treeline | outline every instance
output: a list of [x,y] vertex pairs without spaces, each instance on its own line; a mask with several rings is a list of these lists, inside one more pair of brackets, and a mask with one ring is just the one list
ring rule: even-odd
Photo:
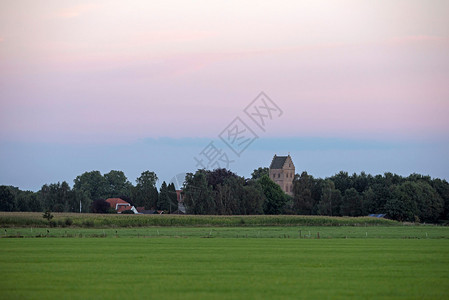
[[183,192],[185,205],[187,213],[192,214],[217,215],[246,215],[269,214],[282,214],[287,201],[287,197],[280,187],[265,175],[256,179],[247,179],[238,176],[232,172],[225,169],[217,169],[212,171],[204,170],[199,170],[194,174],[188,173],[185,180]]
[[260,168],[253,171],[251,179],[244,179],[225,169],[211,171],[199,170],[194,174],[188,174],[185,184],[184,195],[187,212],[193,214],[217,214],[221,215],[242,214],[287,214],[310,215],[339,216],[366,216],[370,214],[386,214],[389,218],[400,221],[421,222],[443,222],[449,220],[449,185],[447,181],[417,174],[404,177],[390,173],[374,176],[364,173],[350,175],[343,171],[331,177],[323,179],[314,177],[304,172],[295,176],[293,182],[293,196],[289,196],[283,193],[279,186],[268,178],[269,168]]
[[[305,172],[295,175],[293,182],[293,196],[286,195],[268,176],[269,168],[257,168],[252,174],[252,178],[243,178],[226,169],[202,170],[187,174],[182,194],[187,214],[233,215],[284,214],[339,216],[365,216],[369,214],[386,214],[389,218],[400,221],[437,223],[449,221],[449,184],[446,180],[415,174],[405,177],[390,173],[374,176],[364,173],[350,175],[344,171],[327,178],[315,178]],[[144,171],[134,185],[129,182],[122,171],[111,171],[103,175],[98,171],[90,171],[76,177],[72,189],[66,182],[44,185],[38,192],[22,191],[12,186],[0,186],[0,211],[41,211],[50,210],[56,212],[79,212],[81,207],[81,212],[104,212],[109,208],[104,206],[104,198],[119,197],[136,206],[160,210],[170,213],[176,211],[178,207],[174,185],[163,182],[160,189],[156,188],[157,177],[154,172]]]
[[447,181],[417,174],[412,174],[408,177],[404,177],[390,173],[374,176],[364,173],[350,175],[346,172],[341,172],[331,177],[325,179],[315,178],[304,172],[300,175],[296,175],[294,181],[294,194],[291,204],[292,213],[308,215],[355,216],[362,216],[374,213],[379,214],[386,214],[389,218],[400,221],[421,222],[436,222],[449,220],[449,185]]
[[15,187],[9,186],[0,186],[0,211],[42,211],[65,212],[81,212],[88,212],[103,213],[110,212],[109,207],[104,205],[104,200],[108,198],[120,198],[128,202],[137,207],[145,207],[145,209],[154,209],[165,210],[168,212],[177,210],[176,190],[173,184],[167,185],[164,181],[159,191],[156,187],[156,183],[158,179],[157,175],[153,172],[147,171],[143,172],[134,185],[126,178],[125,174],[121,171],[113,170],[103,175],[98,171],[85,172],[75,178],[73,188],[71,188],[67,182],[48,184],[43,185],[41,189],[37,192],[27,191],[23,191]]

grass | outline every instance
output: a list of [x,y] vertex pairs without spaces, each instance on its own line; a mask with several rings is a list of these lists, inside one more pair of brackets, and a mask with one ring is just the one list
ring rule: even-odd
[[315,216],[299,216],[293,215],[271,216],[267,215],[251,216],[207,216],[185,215],[130,215],[108,214],[88,214],[66,213],[53,213],[54,217],[50,222],[42,218],[42,213],[12,213],[2,212],[0,215],[0,226],[5,227],[81,227],[89,228],[126,227],[169,226],[227,226],[231,227],[242,226],[344,226],[385,226],[400,225],[400,223],[385,219],[365,217],[337,217]]
[[449,239],[449,227],[426,225],[418,226],[368,226],[364,227],[360,226],[282,226],[226,227],[143,227],[121,228],[79,228],[75,227],[61,228],[35,228],[31,227],[27,228],[20,227],[14,228],[0,228],[0,238],[10,238],[23,237],[27,238],[44,237],[53,238],[57,237],[72,238],[89,238],[93,237],[112,238],[155,238],[159,237],[170,238],[249,238],[316,239],[325,239],[354,238],[371,239],[375,238],[390,239]]
[[86,239],[48,238],[42,239],[0,239],[0,268],[2,276],[0,283],[0,299],[92,299],[133,299],[137,298],[188,299],[329,299],[372,299],[376,298],[393,299],[449,299],[449,239],[280,239],[214,238],[210,239],[192,238],[94,238]]

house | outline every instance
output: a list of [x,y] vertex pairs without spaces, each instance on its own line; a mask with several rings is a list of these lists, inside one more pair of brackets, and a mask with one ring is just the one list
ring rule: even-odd
[[136,208],[129,203],[119,198],[109,198],[105,200],[108,204],[109,202],[110,207],[116,210],[118,212],[116,213],[121,213],[126,210],[130,210],[137,214],[139,213]]
[[293,196],[293,181],[295,174],[295,167],[290,156],[291,155],[285,156],[278,156],[275,154],[271,163],[269,170],[269,177],[280,186],[283,191],[287,194]]

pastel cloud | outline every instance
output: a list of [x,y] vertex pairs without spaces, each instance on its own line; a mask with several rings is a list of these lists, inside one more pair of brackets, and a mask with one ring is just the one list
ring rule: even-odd
[[60,10],[54,14],[60,18],[74,18],[79,16],[85,13],[90,12],[98,8],[98,5],[93,3],[88,3],[90,4],[83,4],[74,6]]
[[[281,6],[272,1],[263,6],[232,1],[225,5],[200,2],[202,10],[181,1],[170,1],[169,5],[153,2],[137,2],[129,6],[116,2],[96,1],[63,9],[60,3],[45,8],[36,4],[31,8],[37,13],[30,16],[17,5],[1,14],[6,24],[22,23],[22,29],[11,25],[0,29],[2,33],[8,28],[8,47],[0,47],[0,77],[5,86],[2,92],[2,136],[40,139],[39,134],[51,133],[53,139],[75,136],[81,140],[83,136],[118,136],[129,139],[146,135],[153,136],[214,135],[234,117],[260,90],[264,90],[286,108],[287,112],[283,121],[273,126],[272,134],[305,135],[349,135],[380,134],[386,131],[396,136],[419,134],[425,137],[430,130],[444,135],[449,122],[447,118],[449,93],[447,86],[449,59],[448,27],[439,26],[448,22],[443,12],[447,4],[437,9],[423,2],[407,4],[411,15],[404,14],[402,5],[388,3],[372,4],[368,1],[346,1],[357,13],[343,5],[320,1],[309,2],[289,2]],[[129,120],[118,125],[114,116],[124,114]],[[49,11],[56,12],[59,19],[42,19]],[[416,14],[421,8],[430,10],[431,14]],[[173,120],[184,124],[178,128]],[[77,18],[88,14],[89,18]]]

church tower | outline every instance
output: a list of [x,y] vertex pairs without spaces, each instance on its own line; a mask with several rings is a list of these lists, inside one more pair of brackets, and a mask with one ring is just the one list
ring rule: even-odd
[[292,196],[293,194],[293,181],[295,174],[295,167],[290,156],[291,155],[285,156],[280,156],[274,155],[274,156],[269,169],[269,175],[272,180],[278,184],[285,193]]

